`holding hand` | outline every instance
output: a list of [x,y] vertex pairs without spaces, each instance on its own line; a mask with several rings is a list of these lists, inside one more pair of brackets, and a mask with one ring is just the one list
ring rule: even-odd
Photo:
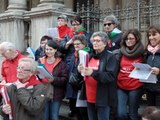
[[160,74],[160,69],[156,67],[152,67],[151,69],[153,74],[157,74],[156,75]]
[[5,114],[10,114],[11,112],[11,106],[8,104],[4,105],[3,104],[2,109]]

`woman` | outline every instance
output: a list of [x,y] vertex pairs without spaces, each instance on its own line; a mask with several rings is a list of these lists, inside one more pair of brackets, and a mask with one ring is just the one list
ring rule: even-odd
[[155,106],[160,105],[158,101],[159,101],[160,93],[160,25],[156,25],[154,26],[150,26],[147,32],[148,42],[147,48],[146,63],[150,65],[152,68],[151,67],[152,73],[156,75],[158,80],[156,84],[151,83],[147,83],[146,82],[145,87],[147,94],[147,102],[149,106]]
[[40,62],[44,64],[47,69],[54,77],[53,79],[49,79],[54,88],[54,90],[53,99],[49,100],[46,106],[45,115],[45,120],[59,120],[58,115],[59,117],[59,111],[61,104],[61,102],[65,95],[65,90],[67,79],[67,70],[66,65],[62,60],[60,57],[59,51],[58,50],[58,46],[56,42],[49,39],[44,48],[45,50],[45,56],[41,58],[40,57]]
[[[91,41],[92,41],[93,47],[93,52],[91,52],[89,61],[88,66],[89,67],[83,67],[82,64],[78,65],[78,71],[85,76],[85,81],[84,79],[85,84],[84,84],[83,88],[86,86],[86,91],[84,88],[82,91],[81,95],[85,93],[86,94],[87,102],[87,107],[89,120],[97,120],[95,119],[102,120],[109,120],[110,107],[114,107],[112,106],[116,105],[116,78],[118,66],[117,61],[114,55],[110,52],[106,50],[106,44],[108,39],[109,39],[107,34],[103,32],[96,32],[94,33],[93,33]],[[81,99],[85,99],[83,98],[81,97]]]
[[[124,34],[121,45],[120,52],[120,59],[119,61],[120,67],[118,75],[118,82],[117,80],[118,89],[117,94],[118,92],[118,120],[138,120],[138,109],[141,96],[143,83],[139,81],[140,80],[134,78],[130,78],[129,75],[134,68],[133,63],[142,63],[143,61],[144,46],[143,45],[141,42],[141,36],[140,32],[136,29],[130,29]],[[129,115],[128,113],[129,111]]]
[[117,19],[114,15],[109,15],[105,17],[103,21],[104,26],[104,30],[108,35],[110,40],[107,42],[108,48],[111,52],[112,51],[120,48],[120,44],[122,37],[122,31],[118,29],[118,25],[119,23]]
[[[72,68],[72,60],[74,59],[74,55],[75,49],[73,44],[73,40],[72,38],[76,35],[85,35],[87,41],[87,45],[90,45],[90,42],[88,42],[90,37],[88,33],[87,35],[86,32],[83,26],[82,25],[82,20],[79,16],[75,16],[73,20],[71,22],[71,30],[69,34],[70,35],[68,35],[62,40],[60,44],[60,48],[61,52],[65,54],[65,61],[67,64],[68,75],[70,75],[70,73],[72,69],[71,66]],[[68,84],[67,85],[66,96],[69,100],[69,103],[70,111],[68,115],[69,117],[73,117],[74,116],[76,111],[75,110],[75,106],[77,94],[76,95],[72,87]]]
[[86,108],[82,108],[80,107],[76,108],[76,104],[77,96],[78,91],[80,90],[82,85],[83,77],[78,75],[77,67],[79,63],[79,57],[78,52],[79,50],[83,50],[87,52],[91,51],[90,50],[90,49],[91,48],[87,47],[87,43],[85,35],[81,34],[80,35],[76,35],[72,38],[74,47],[75,48],[74,57],[72,60],[71,74],[72,73],[73,73],[77,76],[77,80],[76,84],[74,80],[73,82],[69,80],[69,83],[67,87],[69,89],[73,89],[70,91],[74,92],[71,94],[75,94],[76,98],[71,100],[73,101],[72,102],[75,104],[70,104],[70,106],[69,107],[76,112],[77,120],[88,120],[87,114],[87,110]]

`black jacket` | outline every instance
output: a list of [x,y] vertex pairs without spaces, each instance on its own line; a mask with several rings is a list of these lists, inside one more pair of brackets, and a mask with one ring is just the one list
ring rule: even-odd
[[[117,89],[116,82],[118,70],[118,62],[114,55],[110,52],[106,50],[105,50],[99,54],[95,54],[94,52],[90,54],[90,60],[93,57],[100,60],[100,64],[99,65],[98,70],[94,70],[92,74],[92,76],[96,81],[97,79],[97,88],[96,105],[99,106],[104,106],[108,105],[113,107],[117,106]],[[85,85],[83,85],[81,94],[80,99],[84,99],[85,95]]]

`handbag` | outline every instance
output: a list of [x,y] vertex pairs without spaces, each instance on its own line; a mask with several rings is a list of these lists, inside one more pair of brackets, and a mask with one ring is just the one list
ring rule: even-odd
[[79,76],[75,73],[71,72],[69,78],[69,82],[73,87],[77,87],[78,88],[81,81],[78,77]]
[[47,83],[46,85],[47,89],[47,91],[46,95],[49,100],[52,100],[53,99],[54,91],[54,87],[51,83]]

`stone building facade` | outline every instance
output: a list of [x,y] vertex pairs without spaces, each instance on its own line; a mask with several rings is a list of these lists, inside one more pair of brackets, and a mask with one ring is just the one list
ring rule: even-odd
[[57,17],[61,14],[66,14],[70,18],[77,14],[79,14],[83,19],[86,26],[87,30],[92,32],[103,29],[103,19],[106,15],[111,14],[115,14],[120,21],[121,29],[125,31],[130,28],[137,28],[143,33],[150,24],[155,23],[159,24],[160,14],[160,1],[158,0],[100,0],[44,0],[0,0],[0,42],[5,41],[10,41],[15,43],[17,48],[22,51],[26,50],[27,47],[30,46],[35,49],[39,46],[39,41],[41,37],[46,33],[46,29],[50,27],[55,27],[57,24]]

